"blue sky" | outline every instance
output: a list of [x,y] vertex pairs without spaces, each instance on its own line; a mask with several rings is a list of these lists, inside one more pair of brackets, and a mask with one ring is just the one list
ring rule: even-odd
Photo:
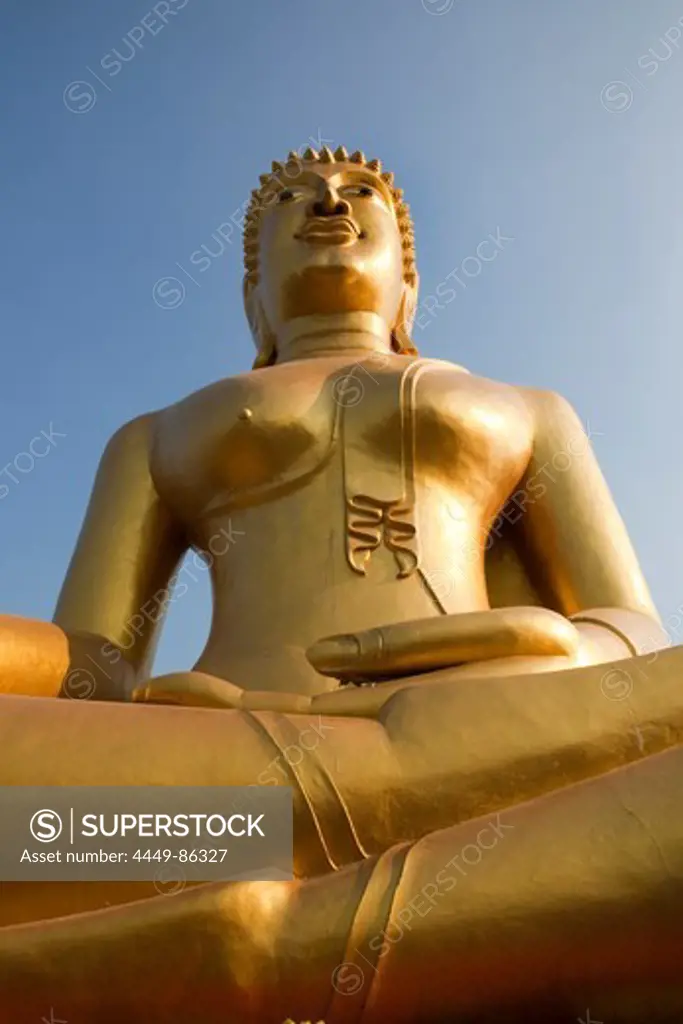
[[[414,334],[423,354],[454,360],[481,374],[562,391],[589,424],[599,457],[664,618],[683,604],[683,547],[679,534],[683,489],[679,465],[683,422],[680,280],[683,269],[682,157],[683,3],[666,0],[394,0],[251,0],[173,0],[161,5],[138,0],[4,1],[1,54],[3,225],[0,316],[3,362],[0,438],[0,472],[0,607],[7,612],[49,619],[79,528],[99,456],[109,436],[122,422],[251,365],[253,351],[241,305],[241,252],[237,232],[201,274],[189,259],[204,244],[219,252],[212,234],[238,212],[270,162],[314,138],[365,150],[393,169],[414,213],[423,296],[427,296],[454,270],[465,285]],[[201,649],[208,629],[209,597],[207,580],[201,577],[172,611],[156,662],[159,671],[188,667]],[[510,239],[478,273],[472,260],[481,241],[498,232]],[[30,443],[52,428],[53,447],[31,467]],[[184,300],[171,309],[176,283],[154,284],[170,276],[184,282]]]

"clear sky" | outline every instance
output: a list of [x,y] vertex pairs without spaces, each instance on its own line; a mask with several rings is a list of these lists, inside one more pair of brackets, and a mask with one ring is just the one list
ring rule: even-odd
[[[81,522],[99,456],[110,434],[126,420],[249,367],[254,354],[241,305],[241,252],[237,230],[221,252],[213,234],[239,212],[262,171],[312,138],[363,150],[393,169],[414,213],[423,297],[454,271],[462,283],[450,303],[423,315],[414,336],[424,355],[450,359],[486,376],[562,391],[588,423],[600,461],[629,529],[660,611],[665,618],[683,604],[682,502],[683,356],[681,351],[683,4],[675,0],[352,0],[340,4],[319,0],[170,0],[166,3],[92,0],[4,0],[0,49],[2,172],[1,318],[3,367],[0,426],[0,607],[7,612],[49,619]],[[208,631],[209,595],[205,576],[174,606],[157,659],[158,671],[190,667]],[[506,238],[494,260],[476,267],[477,245],[496,233]],[[217,255],[199,273],[189,258],[205,244]],[[49,454],[31,461],[47,444],[32,439],[53,430]]]

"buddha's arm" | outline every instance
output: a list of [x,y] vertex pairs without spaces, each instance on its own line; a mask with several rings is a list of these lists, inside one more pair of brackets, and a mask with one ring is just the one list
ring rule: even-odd
[[582,637],[586,661],[595,662],[654,650],[666,645],[666,639],[622,519],[616,507],[579,418],[567,401],[554,393],[534,391],[524,393],[535,418],[535,440],[532,458],[523,480],[505,513],[509,521],[522,532],[531,574],[551,596],[552,607],[573,620]]
[[90,634],[102,639],[102,668],[113,667],[123,656],[139,678],[144,675],[149,666],[167,602],[166,586],[186,546],[183,534],[157,492],[150,468],[154,418],[149,414],[130,421],[112,437],[101,460],[87,512],[59,599],[53,622],[68,634]]
[[[255,1024],[294,1020],[393,1022],[509,1019],[574,1021],[590,1006],[594,1018],[620,1024],[637,1020],[679,1020],[683,1002],[680,980],[683,834],[679,811],[683,753],[679,750],[504,813],[441,831],[326,877],[302,882],[232,883],[78,917],[0,931],[0,1001],[18,1023],[37,1020],[48,1005],[65,1018],[89,1024],[117,1018],[135,1024],[158,1019],[200,1019],[207,1024],[224,1022],[227,1007],[234,1019]],[[652,1007],[668,1007],[671,1016],[658,1016]]]

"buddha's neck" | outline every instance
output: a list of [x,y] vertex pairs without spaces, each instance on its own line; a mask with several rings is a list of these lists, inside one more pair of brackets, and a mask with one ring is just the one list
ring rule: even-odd
[[295,360],[348,354],[353,357],[363,353],[390,352],[392,348],[390,328],[381,317],[372,312],[347,312],[336,314],[302,316],[288,322],[278,334],[276,341],[278,363]]

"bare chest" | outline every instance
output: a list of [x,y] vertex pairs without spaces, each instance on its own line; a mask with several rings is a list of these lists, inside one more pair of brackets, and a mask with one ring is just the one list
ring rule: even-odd
[[416,484],[436,481],[457,493],[464,489],[482,507],[498,501],[498,492],[510,490],[525,468],[531,447],[531,427],[524,405],[514,389],[470,375],[439,361],[397,359],[396,363],[378,369],[374,362],[334,365],[322,360],[261,370],[208,387],[161,414],[154,457],[154,475],[160,490],[187,524],[217,512],[275,500],[330,467],[343,476],[348,494],[368,496],[378,503],[407,501]]

